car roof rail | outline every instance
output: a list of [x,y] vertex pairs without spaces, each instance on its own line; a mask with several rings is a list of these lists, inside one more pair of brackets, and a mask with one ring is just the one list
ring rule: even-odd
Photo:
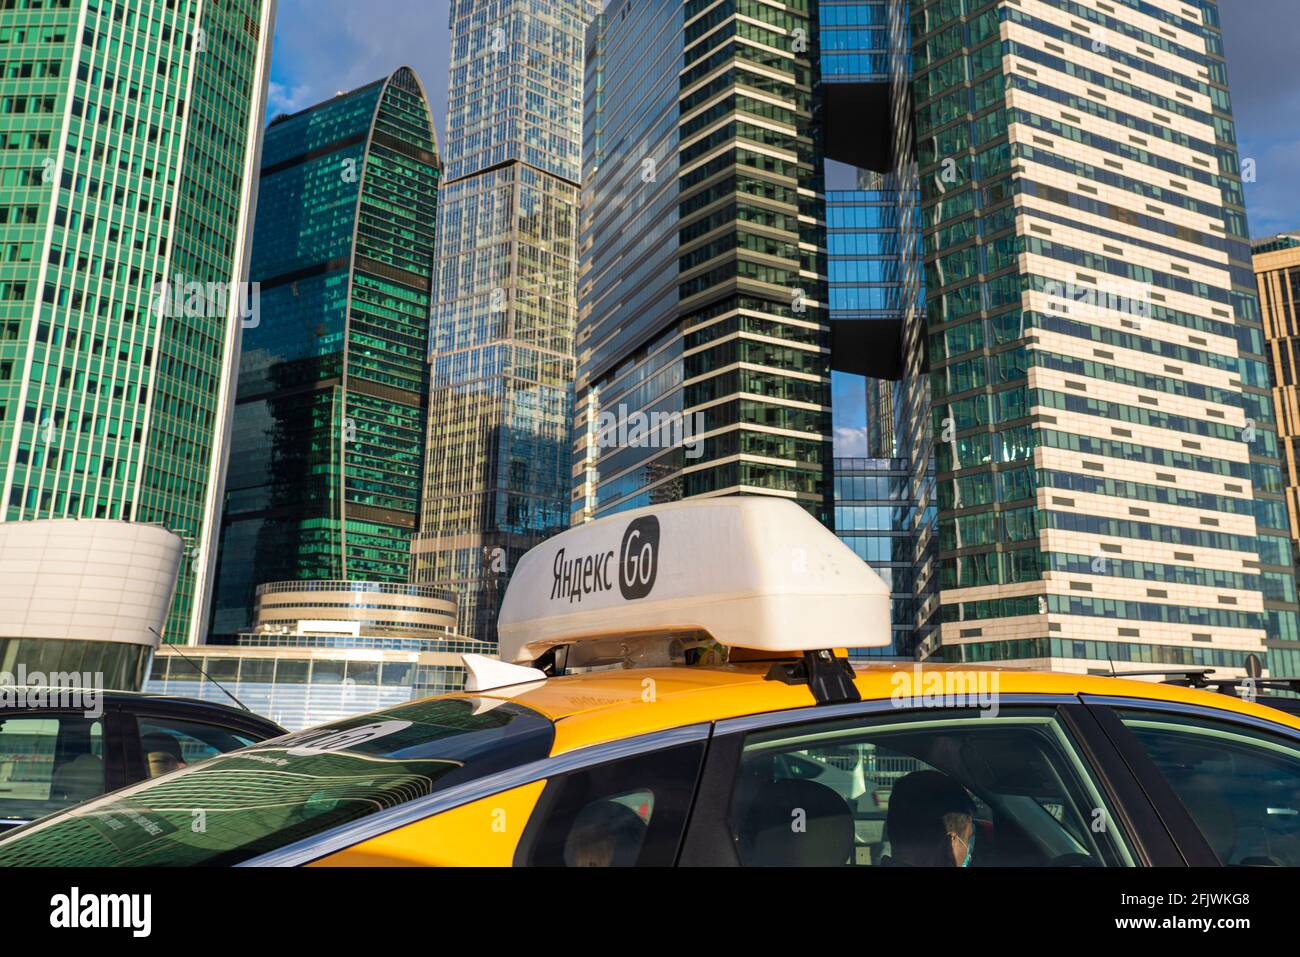
[[1126,678],[1137,677],[1161,677],[1165,679],[1162,683],[1177,684],[1183,684],[1194,687],[1202,687],[1208,683],[1207,675],[1216,670],[1213,666],[1199,667],[1184,667],[1176,666],[1160,668],[1117,671],[1112,667],[1108,677]]
[[1300,676],[1274,676],[1264,677],[1234,676],[1210,677],[1217,669],[1213,667],[1190,666],[1186,667],[1173,666],[1164,668],[1117,671],[1112,668],[1109,676],[1122,678],[1160,676],[1164,679],[1161,683],[1206,690],[1211,690],[1240,697],[1239,689],[1246,688],[1255,690],[1282,691],[1300,695]]

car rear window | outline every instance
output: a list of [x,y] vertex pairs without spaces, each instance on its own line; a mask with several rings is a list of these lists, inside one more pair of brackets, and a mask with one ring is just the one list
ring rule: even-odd
[[82,715],[52,712],[0,713],[0,820],[32,820],[105,793],[105,781],[103,721]]
[[292,734],[184,768],[71,809],[9,834],[0,843],[0,865],[75,866],[189,866],[234,864],[461,783],[548,756],[555,735],[551,720],[519,704],[484,698],[430,699]]

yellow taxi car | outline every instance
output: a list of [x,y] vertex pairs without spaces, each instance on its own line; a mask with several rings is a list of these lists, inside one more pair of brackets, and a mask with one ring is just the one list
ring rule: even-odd
[[797,506],[758,497],[686,502],[627,513],[565,532],[527,554],[512,576],[500,619],[501,661],[469,656],[466,692],[422,700],[268,741],[91,801],[13,832],[0,841],[0,865],[162,865],[369,866],[374,865],[1077,866],[1300,865],[1300,719],[1220,693],[1104,677],[910,663],[850,664],[844,648],[887,644],[890,592],[866,565]]

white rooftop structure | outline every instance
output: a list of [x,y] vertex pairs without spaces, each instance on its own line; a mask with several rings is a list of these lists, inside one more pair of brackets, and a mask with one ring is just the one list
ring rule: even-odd
[[170,605],[185,546],[178,536],[160,526],[99,519],[60,519],[0,523],[0,637],[15,639],[73,640],[136,644],[156,648]]

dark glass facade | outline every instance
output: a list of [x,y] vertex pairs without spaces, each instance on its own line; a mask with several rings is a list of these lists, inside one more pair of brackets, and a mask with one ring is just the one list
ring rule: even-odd
[[54,676],[72,674],[94,675],[106,690],[138,691],[143,688],[154,653],[153,646],[134,643],[65,639],[0,638],[0,672],[12,676],[19,674],[20,665],[26,674],[40,673],[46,676],[48,684],[54,685]]
[[[578,463],[571,514],[575,520],[688,496],[737,493],[776,494],[793,499],[827,524],[831,522],[830,330],[827,318],[822,170],[814,118],[814,92],[819,76],[815,22],[802,3],[779,8],[754,0],[691,0],[662,4],[612,4],[588,38],[588,62],[598,64],[599,88],[587,104],[586,198],[582,231],[583,269],[575,441]],[[632,440],[633,428],[610,428],[643,419],[670,424]]]
[[[890,5],[883,0],[773,6],[757,0],[612,5],[589,34],[583,258],[572,521],[696,495],[769,494],[792,498],[835,530],[903,587],[895,612],[907,616],[891,653],[909,653],[911,645],[911,531],[894,534],[864,516],[911,521],[907,501],[885,494],[886,504],[841,497],[876,485],[876,475],[851,474],[842,482],[832,456],[894,455],[895,386],[876,377],[899,354],[905,294],[920,302],[918,287],[903,285],[914,256],[906,254],[898,180],[885,166],[890,150],[860,148],[861,142],[889,141],[889,120],[863,112],[868,103],[888,101]],[[863,390],[857,418],[830,413],[834,391]],[[672,424],[637,441],[622,424],[658,418]],[[855,449],[836,453],[842,433],[861,437]],[[897,494],[907,483],[896,468],[885,477]]]
[[[913,594],[912,590],[913,546],[909,530],[910,488],[908,464],[905,460],[837,457],[834,461],[834,520],[837,536],[875,570],[890,587],[892,594],[892,639],[888,647],[850,648],[850,658],[913,658]],[[854,636],[850,631],[843,640],[848,644],[855,636],[867,642],[869,635]],[[854,623],[846,623],[846,629],[852,629]]]
[[829,265],[829,308],[836,319],[897,321],[900,311],[900,284],[901,254],[897,224],[898,198],[895,191],[882,188],[828,189],[826,196],[826,224]]
[[386,78],[294,115],[274,119],[265,136],[251,276],[260,283],[261,321],[244,335],[211,633],[229,636],[250,625],[256,586],[265,581],[341,579],[405,583],[410,575],[410,542],[417,524],[427,404],[426,364],[435,222],[440,167],[429,105],[416,74],[404,67]]

